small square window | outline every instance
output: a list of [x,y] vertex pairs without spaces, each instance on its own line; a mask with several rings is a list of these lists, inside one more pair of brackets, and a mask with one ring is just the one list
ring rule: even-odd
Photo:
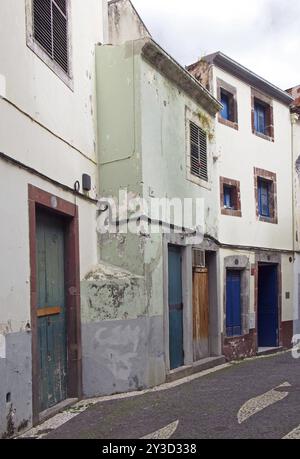
[[219,114],[219,122],[235,129],[238,129],[238,121],[237,98],[237,92],[236,88],[232,86],[220,79],[218,79],[217,82],[218,99],[222,105],[222,109]]
[[254,167],[255,187],[256,213],[258,218],[261,222],[265,222],[274,224],[278,224],[277,203],[277,178],[275,173]]
[[273,104],[272,99],[252,88],[252,96],[251,94],[252,102],[252,132],[256,135],[270,141],[274,141],[274,136],[273,113]]
[[235,197],[237,192],[236,187],[228,186],[229,185],[224,185],[224,208],[230,209],[234,209],[235,208],[234,201],[236,201]]
[[258,202],[259,216],[270,218],[272,215],[271,216],[270,203],[270,198],[272,191],[272,183],[271,181],[260,178],[258,178]]
[[229,120],[230,120],[230,97],[228,93],[225,93],[225,91],[221,89],[221,103],[223,106],[221,113],[222,118]]
[[240,192],[240,182],[235,180],[220,177],[221,204],[221,205],[221,213],[224,215],[239,217],[243,216],[242,215],[241,211]]
[[255,131],[262,134],[266,135],[267,133],[267,107],[258,101],[255,101],[254,108],[254,123]]
[[26,0],[27,28],[27,45],[52,71],[72,89],[72,74],[70,62],[71,51],[70,28],[70,0]]

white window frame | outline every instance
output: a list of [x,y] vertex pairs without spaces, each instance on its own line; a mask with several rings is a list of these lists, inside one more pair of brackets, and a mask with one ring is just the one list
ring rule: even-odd
[[70,0],[66,0],[67,18],[68,42],[68,60],[69,68],[67,73],[61,68],[59,64],[54,61],[34,38],[33,19],[33,0],[25,0],[26,14],[26,39],[27,45],[51,70],[73,91],[73,82],[72,63],[71,28],[71,4]]

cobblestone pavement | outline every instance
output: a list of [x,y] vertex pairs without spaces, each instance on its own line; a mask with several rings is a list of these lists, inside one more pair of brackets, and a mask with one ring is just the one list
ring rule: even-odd
[[216,438],[300,438],[300,360],[293,359],[290,352],[251,360],[232,365],[167,390],[160,390],[133,397],[115,400],[102,401],[86,408],[85,410],[43,437],[48,438],[134,439],[146,437],[151,438],[193,439]]

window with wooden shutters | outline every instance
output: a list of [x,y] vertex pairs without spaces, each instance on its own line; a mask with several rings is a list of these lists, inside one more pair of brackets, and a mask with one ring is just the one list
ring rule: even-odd
[[208,171],[207,148],[207,135],[205,131],[192,122],[190,122],[190,148],[191,170],[191,174],[205,181],[208,181]]
[[70,0],[26,0],[27,22],[27,44],[35,53],[40,58],[67,84],[72,88],[72,77],[70,65],[70,21],[69,16]]
[[42,47],[49,56],[54,61],[67,73],[69,69],[68,42],[68,29],[67,6],[67,0],[33,0],[33,34],[34,38]]

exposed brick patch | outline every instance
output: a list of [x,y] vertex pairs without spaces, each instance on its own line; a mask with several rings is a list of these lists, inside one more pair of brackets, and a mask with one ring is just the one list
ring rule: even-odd
[[[256,215],[258,220],[260,221],[274,224],[278,224],[277,196],[277,177],[275,173],[258,168],[254,168],[254,185],[256,208]],[[258,178],[262,178],[271,182],[270,199],[270,217],[260,216],[259,211],[258,187]]]
[[223,338],[223,354],[227,361],[238,360],[255,356],[257,351],[256,344],[256,334],[255,330],[250,330],[249,334],[238,337],[228,338]]
[[[236,217],[242,217],[241,206],[240,185],[240,181],[235,180],[223,177],[220,177],[220,196],[221,214],[224,215]],[[227,185],[234,188],[234,209],[228,209],[224,207],[224,185]]]
[[[274,118],[273,103],[272,99],[264,94],[253,88],[251,88],[251,111],[252,133],[266,140],[274,142]],[[254,113],[255,101],[262,103],[266,108],[267,123],[266,130],[265,134],[257,132],[255,128],[255,117]]]
[[288,349],[292,348],[293,327],[293,321],[286,321],[281,323],[281,338],[282,344],[284,348]]

